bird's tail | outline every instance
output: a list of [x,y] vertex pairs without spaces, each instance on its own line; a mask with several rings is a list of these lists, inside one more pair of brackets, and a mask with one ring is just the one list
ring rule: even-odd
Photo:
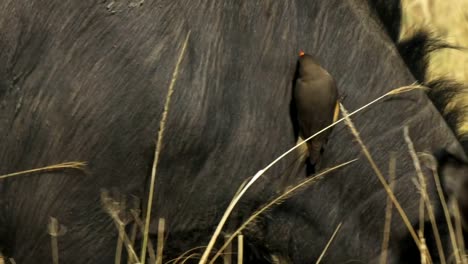
[[316,170],[316,172],[320,165],[322,150],[323,148],[323,144],[322,140],[311,140],[309,144],[308,143],[309,153],[309,160],[310,164],[314,166],[315,170]]

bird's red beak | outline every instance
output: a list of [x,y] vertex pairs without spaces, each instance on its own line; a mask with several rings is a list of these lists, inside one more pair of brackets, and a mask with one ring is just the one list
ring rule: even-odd
[[303,50],[300,50],[299,53],[299,57],[303,57],[305,54]]

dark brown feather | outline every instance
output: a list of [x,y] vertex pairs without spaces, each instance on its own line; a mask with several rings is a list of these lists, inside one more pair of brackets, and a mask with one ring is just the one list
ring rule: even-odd
[[[310,55],[304,54],[299,61],[299,75],[296,84],[294,94],[300,133],[301,136],[305,139],[311,136],[332,123],[336,104],[338,99],[338,93],[336,84],[331,75],[316,62]],[[318,167],[320,159],[321,150],[326,142],[331,131],[330,129],[308,141],[309,159],[310,163]]]

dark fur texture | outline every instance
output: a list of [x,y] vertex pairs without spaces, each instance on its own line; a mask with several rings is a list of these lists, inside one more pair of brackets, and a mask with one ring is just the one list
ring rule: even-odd
[[[71,171],[51,172],[5,179],[0,182],[0,238],[4,254],[21,263],[50,262],[50,240],[46,230],[49,215],[56,217],[69,231],[58,239],[61,263],[113,263],[117,231],[101,207],[99,197],[101,188],[117,187],[122,193],[143,197],[152,161],[154,144],[169,82],[183,41],[190,29],[191,35],[186,54],[182,62],[170,109],[158,170],[151,233],[156,234],[158,217],[166,218],[168,231],[165,243],[165,261],[191,248],[206,244],[228,203],[240,184],[294,144],[293,126],[289,114],[292,80],[299,47],[314,54],[337,81],[339,89],[347,94],[345,107],[355,109],[390,90],[416,81],[391,40],[396,35],[394,27],[397,23],[387,19],[379,20],[367,1],[322,0],[268,1],[145,1],[143,5],[134,7],[129,1],[112,2],[107,1],[2,0],[0,6],[0,174],[74,160],[88,161],[88,174]],[[246,232],[248,262],[270,261],[272,254],[299,264],[316,260],[337,224],[343,221],[343,226],[323,262],[331,263],[358,260],[366,263],[378,257],[386,196],[346,127],[340,126],[334,129],[323,157],[324,167],[358,157],[360,161],[335,173],[274,209]],[[402,136],[402,125],[408,125],[417,150],[431,152],[440,147],[449,147],[456,153],[462,153],[457,140],[442,117],[424,93],[415,91],[401,95],[405,100],[381,102],[353,119],[380,167],[386,171],[390,150],[398,153],[397,184],[396,193],[412,222],[416,224],[419,196],[411,180],[415,175]],[[231,231],[257,207],[292,183],[284,179],[303,178],[304,175],[291,175],[291,164],[299,157],[294,153],[271,169],[249,193],[230,220],[227,231]],[[394,214],[390,260],[402,257],[400,242],[408,238],[399,216]],[[388,10],[398,10],[394,1]],[[434,187],[430,184],[429,191],[434,196]],[[383,1],[375,4],[380,11]]]
[[374,10],[389,36],[394,42],[398,42],[400,35],[401,25],[402,9],[400,1],[396,1],[392,0],[393,1],[379,0],[368,0],[370,7]]
[[463,233],[464,240],[466,241],[468,230],[468,158],[455,155],[443,149],[438,151],[436,154],[438,165],[438,173],[441,177],[441,181],[449,207],[450,214],[454,222],[458,220],[454,210],[458,210]]
[[414,76],[418,81],[423,82],[426,80],[426,77],[429,60],[429,55],[434,51],[444,48],[444,43],[437,39],[431,38],[428,32],[423,31],[419,31],[412,36],[406,39],[401,40],[398,44],[398,49],[403,59]]
[[399,42],[397,46],[400,53],[403,59],[418,82],[430,88],[427,93],[429,97],[439,111],[444,117],[446,121],[452,129],[458,136],[466,152],[468,153],[468,141],[467,136],[459,133],[458,129],[462,123],[466,121],[465,117],[468,113],[468,107],[458,105],[454,108],[446,109],[456,96],[468,96],[468,87],[464,84],[462,84],[450,79],[441,77],[434,80],[428,80],[427,73],[428,73],[429,57],[431,53],[444,49],[455,49],[461,52],[461,48],[447,43],[425,31],[419,31],[412,36]]
[[468,140],[467,136],[461,133],[458,128],[466,121],[466,117],[468,113],[468,106],[458,105],[454,107],[447,109],[447,106],[456,98],[460,96],[468,97],[468,89],[466,85],[447,79],[439,79],[437,80],[431,81],[426,84],[430,89],[428,92],[428,95],[433,103],[437,107],[444,117],[446,121],[452,129],[458,136],[465,151],[465,153],[468,153]]

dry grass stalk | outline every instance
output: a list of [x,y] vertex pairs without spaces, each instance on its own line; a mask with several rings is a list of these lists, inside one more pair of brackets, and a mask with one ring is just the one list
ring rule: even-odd
[[[425,208],[424,195],[422,191],[420,193],[419,210],[419,227],[418,234],[420,238],[424,238],[424,234],[425,216]],[[423,190],[425,187],[420,186],[422,184],[420,179],[419,184],[421,190]]]
[[[132,248],[134,247],[137,233],[137,224],[135,223],[134,222],[131,228],[129,241],[130,245]],[[130,258],[128,258],[127,263],[128,264],[132,264]]]
[[[213,247],[217,237],[218,237],[223,227],[234,207],[243,195],[252,184],[263,174],[263,170],[259,171],[257,174],[243,181],[233,197],[233,198],[230,203],[218,225],[213,235],[202,256],[200,263],[203,261],[207,262],[208,256],[209,255],[207,252],[211,251]],[[204,257],[206,253],[206,259],[205,261]]]
[[328,249],[342,225],[342,223],[339,223],[337,227],[333,233],[331,237],[327,243],[321,254],[318,259],[317,258],[316,264],[319,264],[325,255]]
[[[128,254],[131,261],[131,263],[140,263],[140,262],[134,248],[130,241],[130,240],[124,230],[124,232],[119,232],[119,239],[123,241],[123,245],[124,244]],[[118,218],[114,218],[113,216],[114,223],[116,226],[118,228],[121,222]]]
[[[131,263],[140,263],[140,262],[133,247],[130,242],[130,240],[124,230],[123,232],[119,232],[119,239],[121,239],[126,248],[128,254],[130,259],[131,259]],[[113,217],[114,222],[117,228],[118,228],[121,222],[118,218],[115,218]]]
[[230,214],[240,199],[249,188],[264,172],[264,170],[260,170],[252,178],[245,186],[242,190],[239,191],[237,195],[233,197],[233,199],[226,210],[217,226],[217,227],[208,244],[203,254],[199,263],[202,264],[206,264],[207,260],[208,260],[209,254],[212,250],[217,238],[221,232],[222,229]]
[[[308,141],[339,123],[343,122],[346,119],[342,118],[335,122],[319,131],[303,141],[297,144],[293,147],[281,155],[263,169],[258,171],[239,193],[233,199],[226,210],[209,242],[206,249],[201,258],[200,264],[206,264],[209,254],[213,247],[217,238],[221,232],[222,228],[227,220],[230,214],[237,203],[243,195],[250,187],[253,183],[257,180],[268,170],[275,164],[293,151],[300,147]],[[423,86],[412,84],[414,85],[405,86],[394,89],[365,105],[361,107],[349,114],[351,116],[361,111],[385,98],[385,97],[398,94],[403,93],[417,89],[426,89],[428,88]]]
[[[412,84],[413,85],[404,86],[396,88],[377,98],[350,113],[349,112],[349,117],[353,116],[358,113],[389,96],[400,94],[415,90],[427,90],[428,88],[420,85]],[[283,158],[293,151],[312,139],[340,123],[345,121],[345,117],[339,119],[316,133],[305,139],[281,155],[271,163],[263,169],[264,173],[266,171]]]
[[433,156],[429,154],[425,153],[421,153],[421,155],[429,160],[428,164],[429,164],[431,170],[435,181],[438,197],[441,202],[445,218],[448,228],[451,242],[456,263],[462,263],[462,258],[459,254],[457,239],[457,237],[455,233],[453,224],[451,218],[449,208],[443,192],[441,183],[437,168],[437,162]]
[[[131,213],[135,222],[136,226],[142,231],[140,232],[144,232],[144,225],[137,212],[138,211],[132,210],[131,209]],[[151,241],[152,240],[148,240],[147,245],[148,254],[152,263],[154,263],[156,258],[156,254],[155,254],[153,245]]]
[[175,264],[179,263],[179,261],[183,260],[186,255],[194,251],[199,249],[206,248],[206,246],[200,246],[188,250],[176,258],[170,260],[166,262],[165,263],[165,264],[169,264],[173,263]]
[[119,222],[118,225],[118,230],[119,234],[116,249],[115,260],[115,264],[119,264],[121,263],[121,259],[123,243],[122,236],[123,238],[123,232],[125,232],[124,227],[125,225],[122,223],[124,222]]
[[160,128],[158,134],[153,163],[151,177],[149,194],[146,213],[145,226],[143,236],[143,242],[140,256],[141,264],[145,264],[149,229],[153,199],[155,184],[157,168],[160,153],[163,140],[164,131],[167,120],[168,113],[171,99],[179,72],[179,68],[185,53],[190,35],[190,30],[186,37],[175,67],[169,87],[163,112],[162,117],[160,121]]
[[12,264],[16,264],[16,262],[13,258],[9,258],[10,263]]
[[181,264],[185,264],[189,259],[196,259],[202,254],[196,253],[194,253],[188,256],[188,257],[183,260]]
[[348,113],[342,104],[340,104],[342,114],[346,120],[346,123],[361,148],[363,153],[368,160],[371,166],[388,195],[391,198],[392,202],[399,213],[410,234],[418,247],[419,249],[420,243],[419,238],[411,224],[408,217],[399,203],[390,187],[387,183],[382,173],[376,164],[371,155],[369,151],[362,140],[357,130],[349,117]]
[[[435,238],[440,260],[442,264],[446,263],[445,259],[445,255],[442,244],[439,231],[436,222],[433,208],[427,192],[426,177],[423,173],[420,162],[415,150],[414,145],[409,135],[409,130],[408,126],[404,126],[404,138],[407,144],[411,158],[412,158],[414,166],[416,170],[420,184],[421,190],[421,196],[423,199],[423,204],[425,204],[431,224],[433,232]],[[424,233],[422,233],[421,236],[422,238]]]
[[458,247],[457,251],[458,251],[456,255],[458,255],[462,256],[461,258],[462,262],[460,263],[465,263],[466,261],[466,257],[465,248],[463,232],[462,221],[458,205],[456,200],[454,198],[451,202],[451,209],[452,207],[455,223],[455,229],[457,237]]
[[[391,222],[393,205],[390,196],[387,196],[386,208],[385,215],[385,219],[383,236],[383,240],[382,242],[380,264],[387,264],[387,253],[389,244],[391,227]],[[389,170],[389,184],[390,188],[393,192],[395,186],[396,174],[396,155],[395,151],[390,153]]]
[[8,174],[2,175],[1,174],[0,179],[3,179],[16,176],[34,173],[43,172],[53,171],[67,169],[73,169],[82,170],[85,168],[86,164],[85,162],[66,162],[64,163],[58,164],[39,168],[23,171]]
[[420,254],[421,260],[421,264],[430,264],[432,263],[425,239],[425,237],[424,236],[420,234],[420,237],[421,243],[419,247]]
[[[412,142],[409,137],[408,133],[408,129],[405,125],[404,136],[405,140],[409,148],[410,154],[413,160],[414,165],[416,170],[419,182],[417,182],[416,186],[419,186],[420,191],[419,212],[419,228],[418,235],[422,243],[420,247],[427,248],[423,242],[424,240],[425,212],[425,191],[427,188],[425,179],[422,173],[421,168],[418,161],[417,163],[414,158],[416,155],[413,146]],[[426,263],[426,257],[424,256],[426,251],[421,249],[420,251],[422,255],[421,258],[421,263]]]
[[157,244],[156,264],[162,264],[163,255],[164,241],[165,224],[165,220],[164,218],[160,218],[158,224]]
[[[223,259],[223,263],[226,264],[231,264],[232,262],[232,258],[231,254],[228,253],[231,252],[232,252],[232,243],[228,243],[227,247],[224,250]],[[229,234],[225,234],[224,238],[226,242],[228,240],[230,236]]]
[[58,241],[57,237],[59,236],[59,225],[57,219],[53,217],[50,217],[48,229],[49,229],[49,233],[51,237],[52,260],[52,264],[58,264],[59,262],[58,245]]
[[[125,231],[125,228],[126,222],[122,221],[118,221],[118,230],[119,234],[116,247],[115,262],[115,264],[120,264],[122,256],[123,241],[121,238],[124,236],[122,235]],[[122,196],[118,197],[118,201],[114,201],[115,212],[117,215],[121,212],[124,212],[126,208],[126,199]]]
[[238,237],[238,247],[237,260],[237,264],[243,264],[243,258],[244,240],[244,236],[241,234],[239,234]]
[[[130,212],[133,217],[134,221],[131,226],[130,235],[130,239],[129,237],[131,247],[134,248],[135,243],[139,225],[138,224],[135,219],[136,218],[141,221],[139,217],[141,211],[139,208],[140,204],[140,200],[137,196],[133,196],[132,203],[130,210]],[[132,264],[130,258],[127,259],[127,264]],[[142,223],[140,229],[143,230],[143,226]]]
[[119,227],[124,222],[120,220],[118,213],[120,209],[115,205],[119,204],[113,200],[110,196],[108,191],[104,189],[101,192],[101,201],[104,208],[111,218],[119,231],[118,233],[119,237],[123,242],[125,246],[130,259],[130,263],[139,263],[138,257],[136,254],[132,244],[125,231],[120,232]]
[[227,247],[228,243],[231,243],[234,238],[238,235],[251,223],[255,220],[258,216],[266,211],[276,204],[280,203],[289,197],[295,192],[319,180],[328,173],[348,165],[356,161],[358,159],[354,159],[340,164],[325,170],[319,173],[312,177],[308,178],[295,186],[289,189],[252,214],[229,238],[217,252],[214,256],[209,263],[213,264],[216,259],[220,256],[222,251]]

